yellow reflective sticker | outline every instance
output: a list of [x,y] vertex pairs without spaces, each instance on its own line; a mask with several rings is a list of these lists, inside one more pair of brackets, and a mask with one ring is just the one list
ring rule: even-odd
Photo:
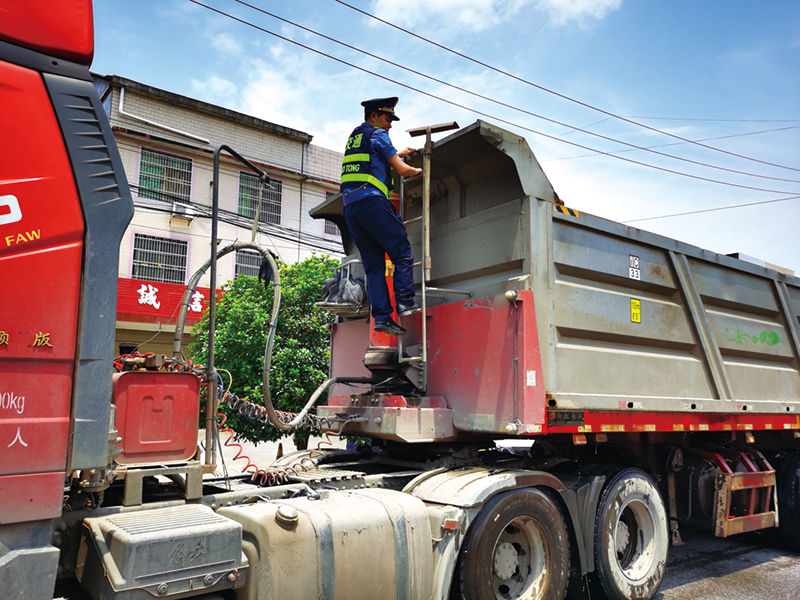
[[641,323],[641,301],[636,299],[630,299],[631,322],[636,323]]

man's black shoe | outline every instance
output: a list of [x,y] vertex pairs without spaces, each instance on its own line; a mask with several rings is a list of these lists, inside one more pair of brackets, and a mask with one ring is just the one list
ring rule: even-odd
[[403,317],[407,316],[422,309],[422,308],[413,301],[409,304],[404,304],[398,303],[397,308],[398,316]]
[[394,336],[399,336],[407,333],[407,330],[402,327],[396,323],[391,319],[387,321],[383,322],[376,322],[373,329],[377,332],[386,334]]

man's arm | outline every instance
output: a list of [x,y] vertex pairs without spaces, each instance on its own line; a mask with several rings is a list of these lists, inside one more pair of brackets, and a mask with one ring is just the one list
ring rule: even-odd
[[[402,156],[406,156],[415,150],[408,148],[395,154],[388,159],[389,165],[402,177],[418,175],[422,173],[422,169],[413,167],[404,163],[401,159]],[[406,150],[411,150],[411,152],[403,154]]]

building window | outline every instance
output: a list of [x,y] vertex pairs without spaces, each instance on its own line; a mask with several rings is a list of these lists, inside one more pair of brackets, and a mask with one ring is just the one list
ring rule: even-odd
[[165,201],[175,201],[189,204],[191,196],[192,160],[187,158],[141,147],[139,171],[138,195],[142,198]]
[[[324,234],[328,235],[340,237],[341,235],[340,231],[337,225],[331,221],[326,219],[324,225]],[[334,192],[326,191],[326,196],[325,198],[326,202],[337,194]]]
[[260,254],[254,251],[244,250],[237,250],[235,256],[235,276],[244,275],[252,277],[258,277],[260,266],[262,259]]
[[261,190],[261,183],[259,178],[248,173],[240,172],[239,185],[239,214],[249,219],[254,219],[259,197],[259,192],[261,191],[261,207],[258,219],[260,223],[279,225],[281,221],[282,187],[282,181],[274,179]]
[[132,271],[132,278],[161,282],[185,284],[186,277],[188,242],[184,241],[141,234],[134,234],[134,245]]
[[327,235],[340,236],[340,232],[337,225],[331,221],[326,219],[325,222],[325,226],[324,233]]

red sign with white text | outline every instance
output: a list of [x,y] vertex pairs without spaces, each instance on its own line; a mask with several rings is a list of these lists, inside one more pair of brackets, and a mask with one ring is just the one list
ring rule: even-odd
[[[176,319],[180,310],[181,301],[186,290],[186,285],[125,278],[118,278],[117,310],[117,320],[165,324]],[[187,310],[187,324],[192,325],[199,320],[203,312],[208,306],[208,301],[210,294],[210,287],[197,287],[189,299],[189,306]],[[217,290],[218,300],[222,294],[221,290]]]

